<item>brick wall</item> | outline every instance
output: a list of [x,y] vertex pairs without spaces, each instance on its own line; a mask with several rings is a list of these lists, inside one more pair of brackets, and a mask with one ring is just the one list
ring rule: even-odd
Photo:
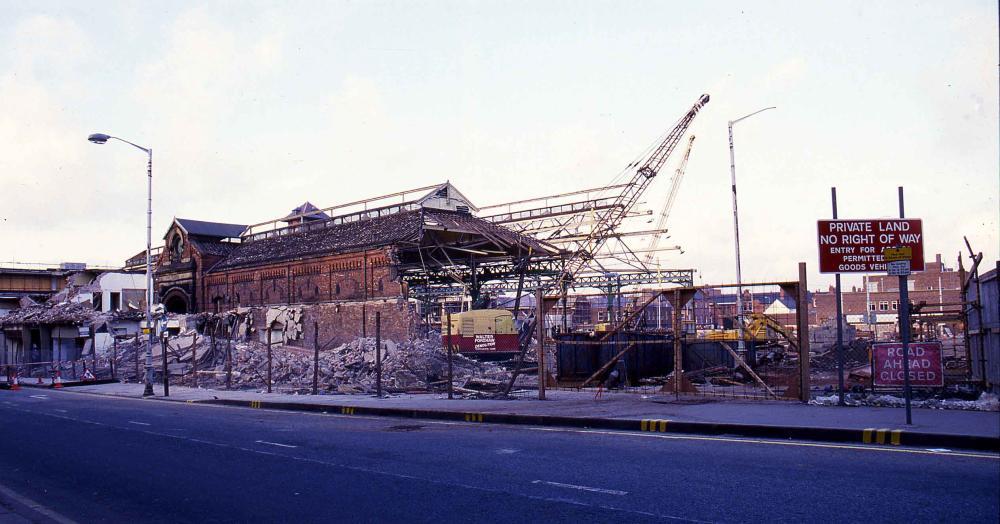
[[364,300],[364,298],[395,298],[403,295],[402,284],[394,281],[389,249],[378,249],[365,252],[335,255],[302,261],[281,262],[248,269],[236,269],[209,273],[204,280],[205,291],[200,298],[200,306],[203,311],[214,311],[218,302],[220,310],[241,307],[287,304],[314,304],[331,302]]
[[[955,310],[956,306],[935,306],[935,304],[955,304],[961,301],[959,273],[945,267],[938,256],[936,262],[926,262],[924,272],[911,274],[908,278],[910,288],[909,299],[914,305],[925,301],[929,306],[923,311],[940,311]],[[842,290],[842,306],[844,315],[859,315],[868,311],[873,304],[878,315],[898,315],[899,293],[899,277],[883,275],[867,275],[866,280],[875,290],[867,293],[864,284],[858,288],[846,288]],[[813,293],[812,309],[816,316],[810,322],[821,323],[835,317],[836,304],[834,287],[830,287],[827,291]]]
[[330,303],[304,307],[303,316],[304,339],[293,344],[306,348],[312,348],[315,341],[315,332],[314,323],[318,324],[321,345],[331,348],[362,336],[362,318],[367,317],[366,334],[373,338],[375,334],[375,323],[376,311],[381,315],[381,335],[383,340],[390,340],[398,342],[408,341],[415,335],[418,318],[414,304],[401,299],[362,302]]

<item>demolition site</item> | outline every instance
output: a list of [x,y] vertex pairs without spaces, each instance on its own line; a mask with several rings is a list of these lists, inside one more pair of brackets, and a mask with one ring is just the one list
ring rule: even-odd
[[[682,248],[662,244],[696,138],[689,130],[710,96],[703,95],[644,153],[604,186],[487,205],[470,201],[451,181],[322,208],[306,201],[284,217],[253,224],[231,224],[176,217],[162,236],[163,245],[137,254],[115,269],[66,264],[60,267],[12,267],[0,269],[0,361],[7,388],[22,383],[58,385],[99,381],[143,382],[209,388],[309,394],[432,394],[478,398],[545,398],[546,390],[613,391],[672,395],[825,402],[840,388],[856,402],[896,395],[900,385],[880,383],[872,369],[894,369],[896,362],[877,362],[873,344],[899,340],[900,287],[893,279],[866,275],[863,289],[846,290],[837,307],[834,292],[807,289],[805,262],[789,269],[785,281],[695,285],[695,268],[660,268],[660,258]],[[948,268],[940,257],[909,277],[913,340],[936,345],[913,373],[937,376],[922,392],[924,399],[976,400],[981,392],[997,389],[997,363],[982,333],[983,294],[996,293],[996,270],[980,275],[980,261],[969,247],[972,270]],[[656,179],[670,183],[666,201],[644,209],[643,194]],[[832,247],[837,252],[881,262],[881,254],[857,255],[854,247]],[[845,224],[835,230],[860,237],[865,227]]]

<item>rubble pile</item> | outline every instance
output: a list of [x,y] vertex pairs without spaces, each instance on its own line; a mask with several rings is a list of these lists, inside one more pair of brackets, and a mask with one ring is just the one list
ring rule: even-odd
[[[853,369],[865,366],[869,366],[869,355],[871,344],[870,340],[860,339],[855,339],[849,342],[845,338],[844,351],[845,369]],[[835,344],[828,347],[822,352],[814,354],[810,357],[810,368],[814,371],[832,371],[838,369],[838,358]]]
[[[977,400],[966,400],[951,398],[912,399],[911,406],[917,408],[966,410],[985,411],[1000,411],[1000,397],[994,394],[983,392]],[[905,407],[905,399],[899,396],[882,394],[876,395],[852,395],[845,395],[845,404],[852,406],[881,407]],[[809,404],[813,405],[834,406],[838,404],[838,394],[826,396],[820,396],[810,400]]]
[[[382,352],[382,391],[389,393],[447,391],[448,355],[441,347],[440,336],[426,340],[421,339],[402,343],[384,340]],[[193,330],[171,338],[168,353],[168,370],[173,384],[218,389],[226,388],[227,370],[226,362],[227,342],[218,338],[213,351],[211,338],[200,335],[195,339]],[[375,393],[377,381],[375,339],[370,337],[357,339],[337,347],[320,351],[318,371],[318,388],[320,392],[353,393]],[[273,343],[271,351],[272,390],[289,393],[308,393],[312,391],[314,350]],[[510,371],[498,364],[473,360],[455,353],[452,358],[454,391],[467,397],[492,396],[503,390],[510,377]],[[231,389],[266,390],[267,364],[267,344],[252,340],[231,341],[230,351],[232,360]],[[138,351],[140,366],[144,365],[145,341],[134,339],[118,345],[116,364],[119,378],[136,381],[135,360]],[[537,387],[537,378],[531,374],[518,377],[514,387],[521,389]],[[157,343],[154,347],[154,369],[160,374],[162,357]],[[197,373],[191,360],[193,349],[197,357]],[[99,357],[105,362],[111,357],[108,353]]]

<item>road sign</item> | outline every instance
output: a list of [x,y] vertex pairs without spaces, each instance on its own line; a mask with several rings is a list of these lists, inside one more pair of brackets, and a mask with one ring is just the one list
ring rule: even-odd
[[884,251],[890,248],[909,248],[911,253],[911,271],[924,271],[922,224],[921,219],[859,219],[855,220],[821,220],[817,221],[820,273],[863,273],[887,271]]
[[886,262],[886,268],[888,276],[906,276],[911,273],[909,260],[897,260]]
[[[931,343],[908,343],[910,385],[914,387],[943,387],[944,383],[941,348],[941,344],[937,342]],[[904,383],[902,343],[879,343],[872,346],[873,366],[872,373],[875,386],[903,387]]]
[[907,261],[912,260],[912,248],[908,246],[887,248],[883,252],[883,256],[886,262]]

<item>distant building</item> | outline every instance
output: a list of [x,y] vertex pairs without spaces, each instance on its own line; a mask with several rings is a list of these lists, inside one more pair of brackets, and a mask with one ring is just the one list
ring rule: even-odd
[[61,290],[66,286],[66,278],[72,271],[61,268],[35,269],[3,267],[0,270],[0,316],[17,309],[22,298],[29,298],[40,303]]
[[[862,331],[867,331],[879,336],[897,332],[899,304],[899,277],[884,275],[864,274],[861,288],[842,289],[842,308],[847,322]],[[928,312],[953,310],[961,300],[961,285],[959,273],[945,266],[939,253],[934,261],[925,263],[925,271],[911,274],[907,279],[910,303],[921,305],[922,310]],[[815,314],[814,323],[819,324],[836,317],[835,287],[831,286],[826,290],[813,293],[812,304]],[[954,333],[961,328],[957,322],[942,322],[934,328],[941,334],[948,332]]]

